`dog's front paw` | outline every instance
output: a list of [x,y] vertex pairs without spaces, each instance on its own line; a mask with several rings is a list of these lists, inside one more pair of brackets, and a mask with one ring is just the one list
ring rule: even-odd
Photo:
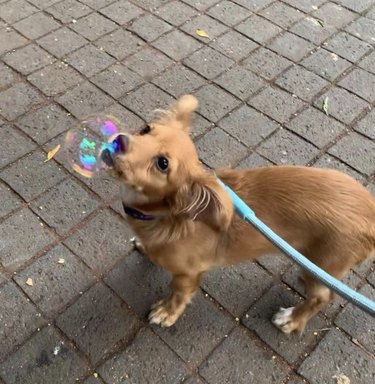
[[172,305],[171,307],[170,299],[165,299],[158,302],[152,306],[152,309],[149,315],[149,320],[150,324],[155,324],[160,325],[163,327],[169,327],[173,325],[177,320],[179,316],[177,312],[172,310]]
[[272,323],[279,329],[284,333],[288,334],[292,332],[298,328],[298,324],[297,323],[293,321],[293,317],[292,315],[295,307],[283,308],[281,307],[279,311],[275,314],[272,320]]

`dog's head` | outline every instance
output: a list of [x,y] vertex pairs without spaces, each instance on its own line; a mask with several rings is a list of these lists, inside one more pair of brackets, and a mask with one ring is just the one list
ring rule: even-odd
[[231,219],[233,209],[229,196],[218,184],[215,176],[204,170],[201,165],[194,144],[189,136],[191,116],[198,106],[197,98],[186,94],[166,111],[161,111],[159,117],[135,134],[121,134],[116,137],[117,151],[113,156],[104,158],[108,165],[112,165],[123,187],[123,200],[124,204],[151,214],[157,213],[170,215],[181,218],[204,220],[221,229],[228,227]]

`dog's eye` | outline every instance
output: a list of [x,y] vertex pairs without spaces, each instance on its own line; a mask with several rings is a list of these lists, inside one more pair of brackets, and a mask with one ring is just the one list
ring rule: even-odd
[[148,125],[146,126],[139,131],[139,135],[144,135],[148,134],[151,130],[150,126]]
[[162,156],[160,156],[156,158],[156,165],[158,169],[162,172],[166,172],[167,171],[169,166],[169,162],[167,158]]

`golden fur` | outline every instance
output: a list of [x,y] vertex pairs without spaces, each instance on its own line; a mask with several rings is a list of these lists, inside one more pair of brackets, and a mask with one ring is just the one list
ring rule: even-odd
[[[129,217],[129,222],[149,258],[172,275],[171,296],[155,304],[150,314],[150,322],[167,326],[174,324],[190,301],[199,286],[201,275],[213,267],[255,259],[263,254],[275,252],[274,247],[260,234],[234,214],[230,198],[216,180],[216,176],[238,193],[267,225],[312,261],[337,278],[342,278],[350,268],[369,257],[375,248],[375,200],[363,186],[348,176],[333,170],[286,166],[241,170],[225,169],[216,171],[216,175],[204,169],[200,164],[196,150],[189,136],[191,114],[197,107],[197,101],[194,96],[186,95],[181,98],[167,111],[149,125],[150,131],[143,134],[128,135],[126,152],[114,156],[114,167],[122,182],[122,198],[124,204],[156,218],[152,221],[140,221]],[[282,331],[287,333],[297,330],[302,332],[308,320],[333,298],[331,291],[305,273],[304,278],[308,298],[295,308],[283,309],[275,316],[274,322]],[[155,166],[158,156],[165,156],[169,162],[168,172],[162,172]]]

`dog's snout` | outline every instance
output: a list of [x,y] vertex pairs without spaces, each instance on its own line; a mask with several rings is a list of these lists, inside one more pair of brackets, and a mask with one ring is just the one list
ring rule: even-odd
[[125,154],[129,146],[129,139],[127,135],[123,134],[119,134],[114,140],[113,143],[115,146],[115,153],[124,154]]
[[107,166],[112,167],[113,167],[114,163],[112,158],[111,153],[109,149],[104,149],[101,154],[101,158],[102,160]]

